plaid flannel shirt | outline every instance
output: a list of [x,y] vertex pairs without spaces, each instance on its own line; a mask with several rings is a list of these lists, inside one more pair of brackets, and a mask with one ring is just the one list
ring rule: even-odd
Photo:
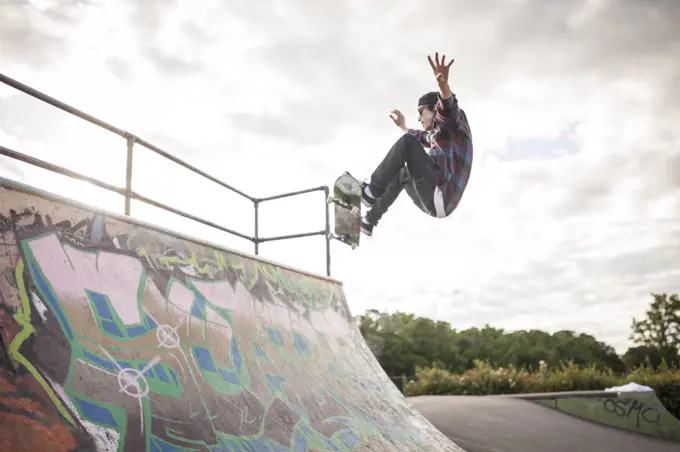
[[471,132],[465,112],[459,108],[457,99],[454,94],[448,99],[442,99],[440,94],[435,107],[434,120],[434,126],[432,130],[428,131],[409,129],[408,133],[417,137],[423,146],[430,149],[429,154],[436,166],[437,186],[443,198],[443,212],[438,212],[438,216],[448,216],[458,207],[470,177],[473,158],[473,148]]

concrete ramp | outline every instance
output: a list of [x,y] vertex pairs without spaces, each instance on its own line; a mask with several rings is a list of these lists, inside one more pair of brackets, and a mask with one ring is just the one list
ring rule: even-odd
[[678,443],[609,426],[574,416],[518,397],[498,396],[417,396],[409,399],[413,406],[429,419],[434,425],[468,452],[679,452]]
[[662,404],[653,391],[638,392],[584,391],[582,392],[566,392],[518,395],[518,397],[591,421],[637,433],[680,442],[680,421],[673,416]]
[[378,364],[351,319],[341,283],[226,250],[125,218],[105,213],[11,182],[0,180],[0,332],[2,359],[0,386],[0,451],[333,451],[356,450],[393,451],[462,451],[409,406]]

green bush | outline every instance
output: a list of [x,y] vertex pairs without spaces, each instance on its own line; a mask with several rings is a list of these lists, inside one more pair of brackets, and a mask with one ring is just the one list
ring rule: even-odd
[[676,418],[680,419],[680,369],[669,369],[666,365],[656,369],[646,366],[639,367],[624,375],[618,375],[610,370],[603,370],[593,367],[581,367],[569,362],[552,369],[542,363],[537,369],[528,369],[512,367],[502,368],[494,368],[486,362],[475,361],[475,367],[462,374],[456,374],[435,368],[417,368],[415,379],[404,387],[405,396],[429,395],[488,395],[600,390],[633,382],[653,388],[661,402]]

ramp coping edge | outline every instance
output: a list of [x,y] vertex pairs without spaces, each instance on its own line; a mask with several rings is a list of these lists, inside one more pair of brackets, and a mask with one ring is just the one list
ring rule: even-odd
[[84,202],[46,191],[31,185],[5,178],[0,176],[0,189],[4,189],[8,188],[42,197],[54,202],[60,202],[78,208],[91,211],[124,222],[131,223],[137,226],[154,230],[159,232],[177,237],[181,239],[191,241],[248,259],[259,261],[266,264],[272,265],[314,278],[323,280],[343,286],[342,281],[327,276],[304,270],[256,255],[243,251],[238,251],[233,249],[195,236],[170,229],[126,215],[114,212],[104,208],[96,207]]

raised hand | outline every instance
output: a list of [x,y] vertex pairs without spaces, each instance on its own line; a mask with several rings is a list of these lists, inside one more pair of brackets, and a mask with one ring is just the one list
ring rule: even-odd
[[405,119],[403,115],[400,111],[395,109],[390,112],[390,117],[397,126],[401,128],[404,128],[405,124]]
[[435,54],[435,58],[434,62],[428,54],[428,60],[437,80],[437,81],[440,86],[444,85],[448,83],[449,70],[451,66],[455,60],[453,58],[448,64],[448,66],[445,62],[445,57],[444,53],[442,56],[441,63],[439,60],[439,55],[437,51]]

